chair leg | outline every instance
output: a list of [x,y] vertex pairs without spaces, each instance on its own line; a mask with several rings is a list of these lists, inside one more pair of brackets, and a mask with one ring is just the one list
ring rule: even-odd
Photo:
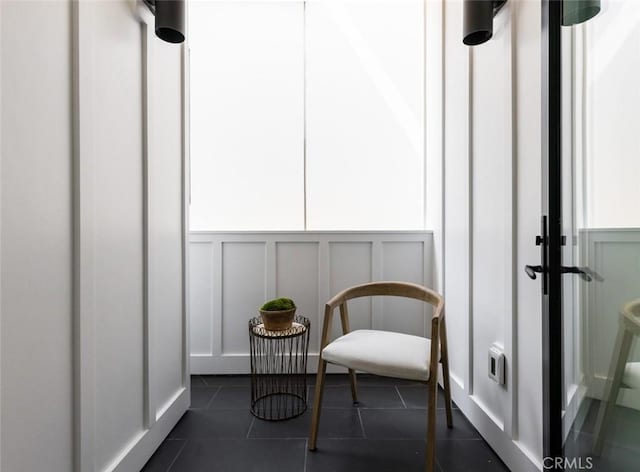
[[447,365],[446,368],[444,363],[442,364],[443,370],[443,383],[445,399],[446,422],[448,428],[453,428],[452,411],[452,404],[451,395],[449,374]]
[[357,390],[357,385],[356,374],[354,370],[353,369],[349,369],[349,374],[351,390],[352,398],[354,404],[358,403]]
[[313,451],[316,449],[317,435],[319,426],[319,422],[321,410],[323,392],[326,370],[326,366],[327,362],[322,359],[319,363],[315,390],[315,394],[311,425],[309,445],[309,450]]
[[445,404],[447,427],[451,428],[453,427],[452,414],[452,407],[449,370],[448,357],[448,351],[446,331],[445,320],[442,318],[441,325],[441,362],[443,378],[443,383],[445,398]]
[[[342,330],[345,335],[350,332],[347,303],[345,302],[339,305]],[[349,369],[349,373],[350,383],[351,387],[352,399],[354,403],[358,403],[357,394],[357,388],[356,375],[354,369]]]
[[609,373],[610,379],[605,386],[605,390],[599,410],[595,428],[593,451],[594,455],[598,456],[601,454],[607,430],[607,427],[616,404],[624,371],[632,345],[633,338],[633,334],[621,325],[617,337],[612,357]]
[[427,423],[427,443],[426,464],[425,468],[426,472],[435,472],[435,448],[436,444],[435,435],[437,392],[437,378],[435,378],[430,380],[428,386],[429,396],[428,400]]

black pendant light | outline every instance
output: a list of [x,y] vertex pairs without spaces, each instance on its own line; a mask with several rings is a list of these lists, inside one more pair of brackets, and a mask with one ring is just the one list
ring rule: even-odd
[[493,18],[504,4],[507,0],[464,0],[463,7],[463,43],[469,46],[473,46],[481,44],[491,39],[493,32]]
[[601,9],[601,0],[563,0],[562,9],[562,26],[571,26],[577,24],[579,24],[591,19],[599,13]]
[[182,43],[185,39],[185,0],[155,0],[155,31],[157,36],[164,41],[171,43]]

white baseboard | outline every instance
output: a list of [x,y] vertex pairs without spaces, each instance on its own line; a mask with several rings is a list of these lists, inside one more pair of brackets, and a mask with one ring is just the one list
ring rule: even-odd
[[[227,355],[215,357],[209,356],[191,356],[190,360],[191,374],[204,375],[212,375],[225,374],[229,375],[234,374],[238,375],[250,373],[250,359],[249,354],[240,354],[236,355]],[[318,360],[318,353],[308,355],[307,368],[307,373],[313,374],[317,372]],[[341,367],[329,364],[327,367],[327,373],[347,373],[346,369]]]
[[454,400],[458,407],[502,460],[512,471],[523,472],[539,472],[542,468],[542,463],[529,452],[524,449],[519,442],[512,439],[507,434],[476,401],[469,397],[461,386],[457,382],[452,379],[451,386],[453,400]]
[[[621,406],[637,410],[640,410],[640,390],[622,387],[621,386],[616,403]],[[586,396],[599,400],[603,399],[607,378],[603,376],[594,376],[588,390]]]
[[109,467],[103,472],[127,472],[140,471],[145,464],[168,435],[173,428],[183,415],[190,405],[190,387],[183,388],[170,406],[158,417],[156,422],[151,430],[146,430],[133,440],[120,457]]

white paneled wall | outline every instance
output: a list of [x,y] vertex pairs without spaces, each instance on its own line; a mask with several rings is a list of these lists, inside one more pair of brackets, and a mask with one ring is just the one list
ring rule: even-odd
[[[512,470],[525,471],[541,469],[542,456],[542,327],[540,285],[525,277],[521,267],[539,260],[539,252],[534,243],[541,212],[541,67],[541,2],[514,0],[507,3],[494,20],[494,33],[490,42],[471,48],[462,44],[463,1],[459,0],[443,1],[444,49],[444,292],[447,309],[453,396],[458,405]],[[493,343],[502,347],[506,357],[506,385],[498,385],[488,377],[487,352]]]
[[[245,373],[249,371],[248,319],[258,314],[257,310],[267,299],[283,296],[294,298],[299,312],[311,320],[312,332],[310,347],[309,371],[315,371],[324,303],[334,294],[351,285],[377,280],[403,280],[431,286],[432,280],[432,234],[428,232],[277,232],[259,233],[197,232],[190,235],[190,253],[191,365],[193,373]],[[427,310],[424,305],[413,301],[375,298],[354,300],[350,308],[351,328],[378,328],[428,336]],[[340,334],[337,323],[334,327],[334,337]]]
[[49,470],[57,472],[68,472],[73,468],[72,286],[72,258],[71,157],[73,145],[70,130],[71,116],[71,6],[71,2],[4,2],[0,3],[1,95],[1,202],[0,379],[0,468],[3,472]]
[[78,308],[75,314],[76,377],[77,467],[80,471],[135,471],[143,465],[189,405],[185,281],[185,227],[186,109],[185,48],[159,41],[153,31],[153,17],[141,3],[120,1],[116,2],[80,2],[74,5],[76,49],[76,137],[79,146],[75,155],[76,183],[74,206],[77,232],[74,242],[77,286],[74,295]]
[[148,311],[152,316],[148,318],[147,334],[149,338],[149,379],[151,396],[148,407],[149,418],[161,418],[182,392],[189,374],[187,366],[186,288],[186,237],[185,178],[188,171],[187,162],[186,121],[187,79],[185,65],[185,52],[182,47],[165,44],[151,35],[153,57],[151,61],[150,74],[153,78],[150,90],[150,145],[147,162],[147,196],[148,254],[147,269],[151,275],[148,281]]
[[45,470],[53,472],[139,471],[189,405],[188,331],[186,313],[186,215],[187,119],[186,48],[155,39],[152,14],[139,2],[127,0],[99,2],[81,0],[73,2],[3,2],[0,6],[2,55],[2,132],[1,333],[1,360],[0,469],[8,472]]
[[[78,12],[82,21],[79,37],[93,46],[85,58],[80,59],[79,68],[88,75],[82,85],[88,93],[79,97],[79,111],[82,128],[80,139],[91,140],[91,151],[81,152],[78,158],[80,167],[88,169],[79,176],[80,204],[88,214],[81,216],[81,258],[86,263],[79,278],[93,277],[93,282],[85,284],[79,296],[93,302],[91,309],[85,304],[79,323],[91,323],[96,335],[82,339],[81,361],[86,367],[81,389],[92,393],[94,398],[81,403],[81,415],[93,424],[94,444],[100,445],[85,453],[97,471],[109,469],[114,458],[120,455],[145,429],[143,372],[144,366],[143,333],[144,283],[143,172],[143,110],[142,106],[143,76],[143,30],[139,22],[131,21],[129,6],[123,2],[98,2],[91,6],[80,4]],[[130,80],[119,80],[119,87],[109,87],[120,73],[128,75]],[[116,26],[119,32],[117,42],[110,33]],[[88,413],[90,400],[93,405],[93,414]],[[114,121],[116,110],[120,118]]]
[[471,328],[474,338],[469,390],[504,430],[510,431],[512,398],[509,393],[513,376],[511,367],[507,366],[507,388],[501,388],[487,376],[487,352],[490,345],[496,343],[503,347],[507,358],[514,359],[510,336],[513,312],[513,252],[514,231],[512,210],[513,198],[512,108],[511,27],[511,10],[495,18],[493,39],[480,47],[472,49],[472,70],[470,109],[471,136],[470,145],[472,150],[470,170],[471,215],[470,232],[472,251],[471,267],[472,273],[472,301]]
[[[581,314],[583,322],[583,345],[584,365],[580,371],[586,375],[586,382],[589,388],[587,395],[600,399],[602,395],[605,381],[610,374],[609,370],[618,327],[620,309],[624,304],[640,298],[640,229],[592,229],[580,231],[581,259],[580,265],[588,267],[595,275],[591,283],[580,282],[581,302]],[[640,404],[640,397],[637,392],[623,390],[619,401],[632,405],[637,409]],[[640,343],[636,342],[635,348],[631,353],[629,361],[640,361]]]

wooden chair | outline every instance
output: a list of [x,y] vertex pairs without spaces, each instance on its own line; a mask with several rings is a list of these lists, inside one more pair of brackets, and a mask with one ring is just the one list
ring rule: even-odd
[[619,392],[622,384],[637,385],[640,381],[638,377],[638,362],[628,362],[634,336],[640,336],[640,298],[625,305],[620,312],[618,332],[615,343],[609,373],[609,379],[606,384],[602,402],[600,406],[596,423],[593,447],[593,451],[596,456],[601,454],[608,424],[612,413],[617,401]]
[[[332,298],[325,306],[323,327],[310,435],[309,448],[312,452],[316,446],[327,362],[348,368],[353,402],[357,402],[356,370],[378,375],[421,381],[428,385],[426,472],[435,471],[435,429],[438,374],[438,362],[442,364],[447,426],[452,427],[451,399],[446,332],[442,297],[434,291],[416,284],[399,282],[374,282],[348,288]],[[431,304],[434,308],[431,320],[431,339],[386,331],[368,330],[350,331],[347,302],[352,299],[371,296],[394,296],[416,299]],[[329,344],[333,314],[336,307],[339,307],[343,335]]]

